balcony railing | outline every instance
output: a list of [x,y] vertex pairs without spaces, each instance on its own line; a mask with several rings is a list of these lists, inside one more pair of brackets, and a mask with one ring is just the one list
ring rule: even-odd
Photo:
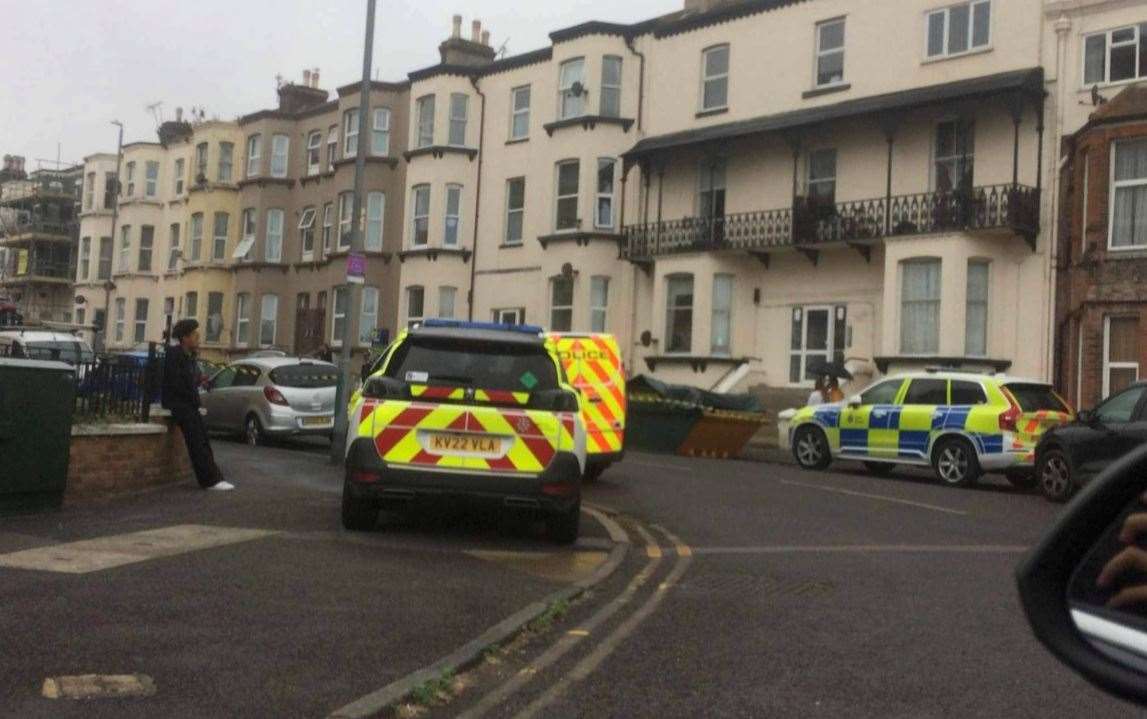
[[625,227],[627,259],[637,261],[648,260],[660,255],[719,250],[767,251],[787,247],[811,247],[833,243],[863,243],[885,237],[970,230],[1009,229],[1030,239],[1038,232],[1039,194],[1036,188],[1007,184],[977,187],[966,191],[936,192],[836,203],[825,203],[814,198],[798,197],[792,208],[729,214],[713,217],[691,217],[668,221],[632,225]]
[[75,273],[75,267],[69,263],[65,263],[34,260],[25,264],[12,263],[7,267],[0,267],[0,282],[24,281],[30,278],[71,281]]

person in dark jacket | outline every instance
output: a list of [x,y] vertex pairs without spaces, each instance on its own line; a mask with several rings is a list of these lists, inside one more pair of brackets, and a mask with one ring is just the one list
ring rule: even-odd
[[235,486],[224,480],[213,456],[205,424],[200,412],[199,383],[199,371],[196,356],[199,345],[198,322],[192,319],[184,319],[174,324],[171,334],[175,344],[168,344],[165,353],[165,366],[162,390],[162,405],[170,411],[173,419],[181,429],[196,477],[201,487],[212,490],[232,490]]

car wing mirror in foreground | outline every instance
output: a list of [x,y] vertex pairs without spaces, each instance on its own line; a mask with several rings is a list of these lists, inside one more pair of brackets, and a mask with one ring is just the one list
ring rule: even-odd
[[1026,557],[1016,571],[1022,606],[1037,638],[1062,661],[1104,691],[1147,706],[1147,445],[1114,463],[1077,495],[1039,545]]

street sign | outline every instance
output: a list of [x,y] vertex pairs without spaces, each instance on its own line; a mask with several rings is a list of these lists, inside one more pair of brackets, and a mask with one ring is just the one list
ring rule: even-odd
[[355,253],[348,253],[346,271],[347,281],[363,285],[366,272],[366,258],[363,254]]

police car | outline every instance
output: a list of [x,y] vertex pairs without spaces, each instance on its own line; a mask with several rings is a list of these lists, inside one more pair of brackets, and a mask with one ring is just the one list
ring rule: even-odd
[[887,474],[896,464],[931,466],[942,483],[960,487],[972,484],[985,472],[1003,472],[1013,484],[1023,487],[1033,486],[1034,449],[1043,431],[1072,420],[1070,407],[1045,383],[1008,377],[936,372],[922,372],[883,378],[846,402],[806,407],[798,411],[790,421],[789,445],[799,465],[806,469],[824,470],[834,458],[861,460],[873,474]]
[[572,543],[578,536],[582,476],[586,466],[586,431],[580,415],[579,393],[567,380],[540,327],[430,319],[402,332],[377,363],[350,410],[341,520],[347,529],[364,530],[374,527],[380,508],[415,504],[417,500],[455,498],[483,501],[503,507],[535,511],[544,515],[551,538],[560,543]]

